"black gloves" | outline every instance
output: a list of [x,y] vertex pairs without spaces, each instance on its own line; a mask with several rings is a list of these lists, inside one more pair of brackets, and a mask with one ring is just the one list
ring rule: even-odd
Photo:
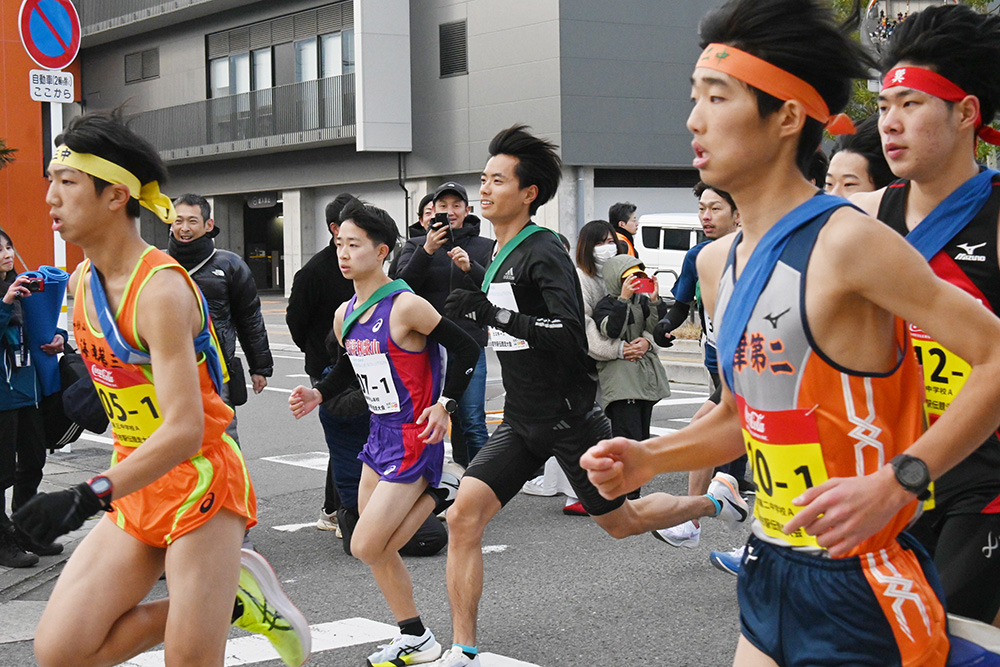
[[454,289],[447,298],[445,305],[445,311],[448,317],[455,319],[465,316],[471,316],[474,321],[483,326],[496,326],[495,316],[499,308],[489,301],[486,294],[480,290]]
[[670,332],[673,328],[666,318],[658,322],[653,331],[653,338],[657,345],[663,348],[667,348],[672,346],[675,338]]
[[12,516],[15,525],[39,543],[48,544],[58,537],[78,528],[90,517],[107,507],[86,482],[73,487],[69,490],[51,493],[39,493],[32,498]]

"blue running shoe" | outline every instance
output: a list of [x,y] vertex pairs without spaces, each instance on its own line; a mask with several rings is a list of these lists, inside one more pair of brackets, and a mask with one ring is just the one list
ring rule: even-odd
[[711,551],[709,558],[712,565],[721,571],[726,572],[735,576],[739,574],[741,563],[746,549],[745,545],[730,552]]

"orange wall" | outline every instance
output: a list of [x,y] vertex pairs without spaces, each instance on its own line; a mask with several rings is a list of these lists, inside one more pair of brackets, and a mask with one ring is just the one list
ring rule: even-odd
[[[3,93],[0,97],[0,136],[9,148],[18,148],[14,162],[0,170],[0,226],[11,235],[17,250],[32,270],[43,264],[54,265],[54,242],[45,198],[47,183],[44,173],[42,139],[42,103],[31,100],[28,82],[30,69],[42,69],[30,59],[20,40],[18,25],[19,0],[0,0],[0,79],[3,83]],[[79,247],[66,244],[66,263],[70,270],[84,257]],[[66,70],[73,73],[76,85],[75,98],[80,99],[80,71],[79,58]],[[16,261],[16,270],[23,270]]]

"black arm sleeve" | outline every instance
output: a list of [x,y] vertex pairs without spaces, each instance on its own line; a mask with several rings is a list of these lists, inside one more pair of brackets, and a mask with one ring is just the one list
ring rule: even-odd
[[675,302],[661,318],[657,328],[661,328],[659,325],[664,325],[666,333],[672,331],[681,325],[685,320],[689,314],[691,305],[689,303]]
[[449,366],[442,390],[442,394],[448,398],[458,400],[465,391],[480,356],[481,349],[472,337],[452,321],[442,317],[439,323],[428,336],[430,340],[443,346],[454,355],[455,363]]
[[326,401],[350,387],[352,382],[355,378],[352,364],[348,355],[343,354],[331,370],[315,387],[321,394],[324,401]]
[[628,303],[620,300],[617,296],[609,295],[601,298],[594,307],[592,317],[600,332],[611,339],[620,339],[628,322]]

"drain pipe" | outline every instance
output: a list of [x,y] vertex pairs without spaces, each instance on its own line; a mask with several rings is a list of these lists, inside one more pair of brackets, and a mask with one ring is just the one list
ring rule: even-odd
[[578,235],[579,231],[585,223],[585,168],[581,166],[576,167],[577,175],[576,181],[577,189],[577,223],[574,238],[574,243]]
[[404,232],[406,239],[409,239],[410,213],[409,207],[411,199],[410,194],[404,182],[405,167],[404,169],[405,160],[404,153],[398,152],[398,184],[405,194],[404,195]]

